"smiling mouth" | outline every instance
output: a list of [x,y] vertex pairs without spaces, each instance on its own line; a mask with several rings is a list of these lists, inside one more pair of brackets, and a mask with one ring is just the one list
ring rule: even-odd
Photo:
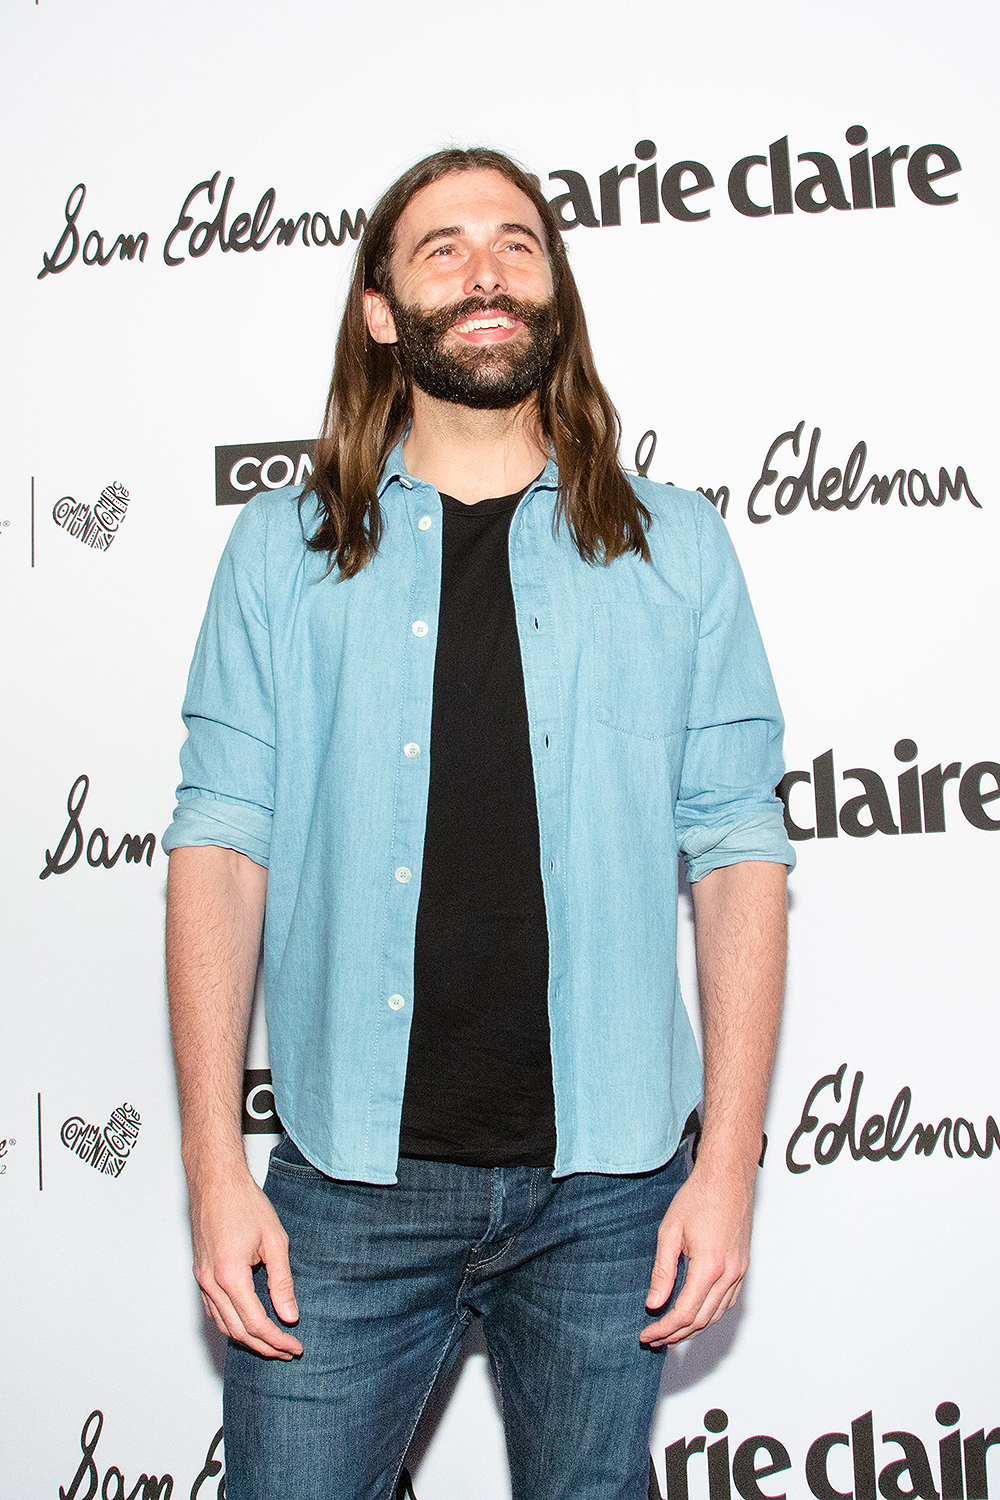
[[474,316],[452,326],[451,331],[469,342],[479,343],[503,341],[511,337],[515,331],[523,325],[520,320],[504,314]]

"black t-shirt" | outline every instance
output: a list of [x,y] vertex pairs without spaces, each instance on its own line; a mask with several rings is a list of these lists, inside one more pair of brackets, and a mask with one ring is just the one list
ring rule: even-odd
[[553,1166],[555,1129],[547,1000],[548,939],[541,877],[537,813],[520,651],[509,572],[508,541],[511,517],[527,487],[518,494],[467,504],[443,493],[442,582],[433,689],[429,800],[416,931],[414,996],[399,1155],[482,1166]]

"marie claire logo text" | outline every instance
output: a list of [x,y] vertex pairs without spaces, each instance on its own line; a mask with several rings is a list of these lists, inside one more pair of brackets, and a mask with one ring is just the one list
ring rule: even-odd
[[[787,1500],[772,1488],[762,1489],[759,1482],[799,1468],[815,1500],[948,1500],[989,1500],[987,1457],[990,1447],[1000,1446],[1000,1427],[980,1428],[964,1436],[958,1425],[962,1414],[954,1401],[943,1401],[934,1412],[940,1428],[953,1430],[925,1437],[901,1428],[884,1431],[878,1444],[873,1410],[864,1411],[842,1429],[822,1433],[810,1443],[803,1460],[793,1461],[794,1449],[772,1435],[759,1434],[730,1442],[728,1412],[714,1407],[703,1415],[705,1432],[677,1439],[665,1449],[665,1494],[660,1491],[656,1474],[652,1474],[649,1493],[653,1500],[690,1500],[693,1483],[695,1495],[708,1495],[708,1500],[731,1500],[733,1489],[745,1500]],[[795,1500],[805,1492],[799,1483],[788,1483],[788,1491]]]
[[[866,766],[855,766],[841,772],[841,781],[858,783],[862,791],[847,797],[839,797],[833,748],[815,757],[810,770],[788,770],[775,790],[784,803],[784,823],[789,838],[794,841],[836,838],[842,832],[853,839],[879,835],[945,833],[949,816],[948,801],[952,802],[951,819],[957,810],[969,825],[981,831],[1000,831],[1000,819],[987,810],[1000,799],[1000,761],[978,760],[963,768],[961,761],[941,762],[922,771],[916,763],[919,751],[914,739],[901,738],[894,746],[895,759],[908,767],[896,776],[894,794],[890,794],[891,777]],[[955,791],[949,796],[949,783],[954,783]]]
[[[793,172],[789,134],[770,142],[766,155],[759,151],[742,157],[727,171],[728,202],[743,218],[758,219],[795,214],[818,215],[832,209],[840,212],[895,208],[897,191],[907,189],[918,202],[934,207],[957,202],[958,192],[939,192],[934,184],[961,171],[960,159],[950,147],[940,144],[886,146],[871,152],[866,127],[855,123],[844,132],[847,145],[862,148],[850,156],[845,173],[830,153],[811,149],[795,152],[801,171]],[[656,164],[657,144],[651,139],[639,140],[632,149],[637,160],[607,167],[597,178],[598,193],[591,191],[593,178],[576,169],[557,169],[548,178],[566,189],[550,200],[563,229],[620,227],[624,221],[650,226],[661,222],[661,205],[672,220],[689,224],[709,219],[716,201],[705,196],[716,188],[716,174],[701,160],[683,159],[666,166]]]
[[113,1110],[106,1124],[102,1127],[89,1124],[76,1115],[63,1122],[60,1133],[61,1142],[78,1157],[103,1175],[118,1177],[123,1170],[138,1138],[141,1122],[140,1113],[125,1101]]
[[56,502],[52,514],[57,525],[79,540],[97,551],[108,551],[126,515],[130,498],[129,491],[116,480],[105,487],[93,506],[66,495]]

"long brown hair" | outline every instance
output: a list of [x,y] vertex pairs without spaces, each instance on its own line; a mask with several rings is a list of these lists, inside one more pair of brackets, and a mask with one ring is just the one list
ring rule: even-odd
[[390,262],[397,223],[410,200],[424,187],[455,171],[482,170],[498,171],[532,201],[543,223],[552,268],[558,327],[553,368],[538,394],[541,429],[554,449],[560,480],[553,526],[564,516],[581,557],[591,563],[606,563],[630,550],[650,561],[645,533],[652,516],[635,494],[619,462],[620,418],[597,374],[579,294],[568,261],[558,222],[537,181],[503,153],[484,147],[442,149],[413,165],[385,192],[368,219],[359,247],[338,339],[322,434],[317,444],[313,471],[299,502],[314,492],[323,521],[307,543],[315,551],[327,550],[345,578],[353,576],[373,557],[384,525],[376,489],[385,463],[411,416],[410,386],[399,361],[396,345],[379,343],[369,335],[364,314],[364,292],[391,290]]

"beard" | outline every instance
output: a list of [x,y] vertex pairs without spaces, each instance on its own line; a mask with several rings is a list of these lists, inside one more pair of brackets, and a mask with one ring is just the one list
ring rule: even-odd
[[[392,311],[397,337],[397,352],[404,375],[431,397],[475,409],[498,410],[514,407],[540,388],[553,368],[557,323],[555,298],[543,303],[523,302],[501,293],[491,298],[470,297],[458,303],[429,312],[402,304],[390,291],[383,296]],[[488,311],[519,318],[528,335],[527,343],[519,329],[510,340],[452,348],[444,346],[445,334],[455,324]]]

